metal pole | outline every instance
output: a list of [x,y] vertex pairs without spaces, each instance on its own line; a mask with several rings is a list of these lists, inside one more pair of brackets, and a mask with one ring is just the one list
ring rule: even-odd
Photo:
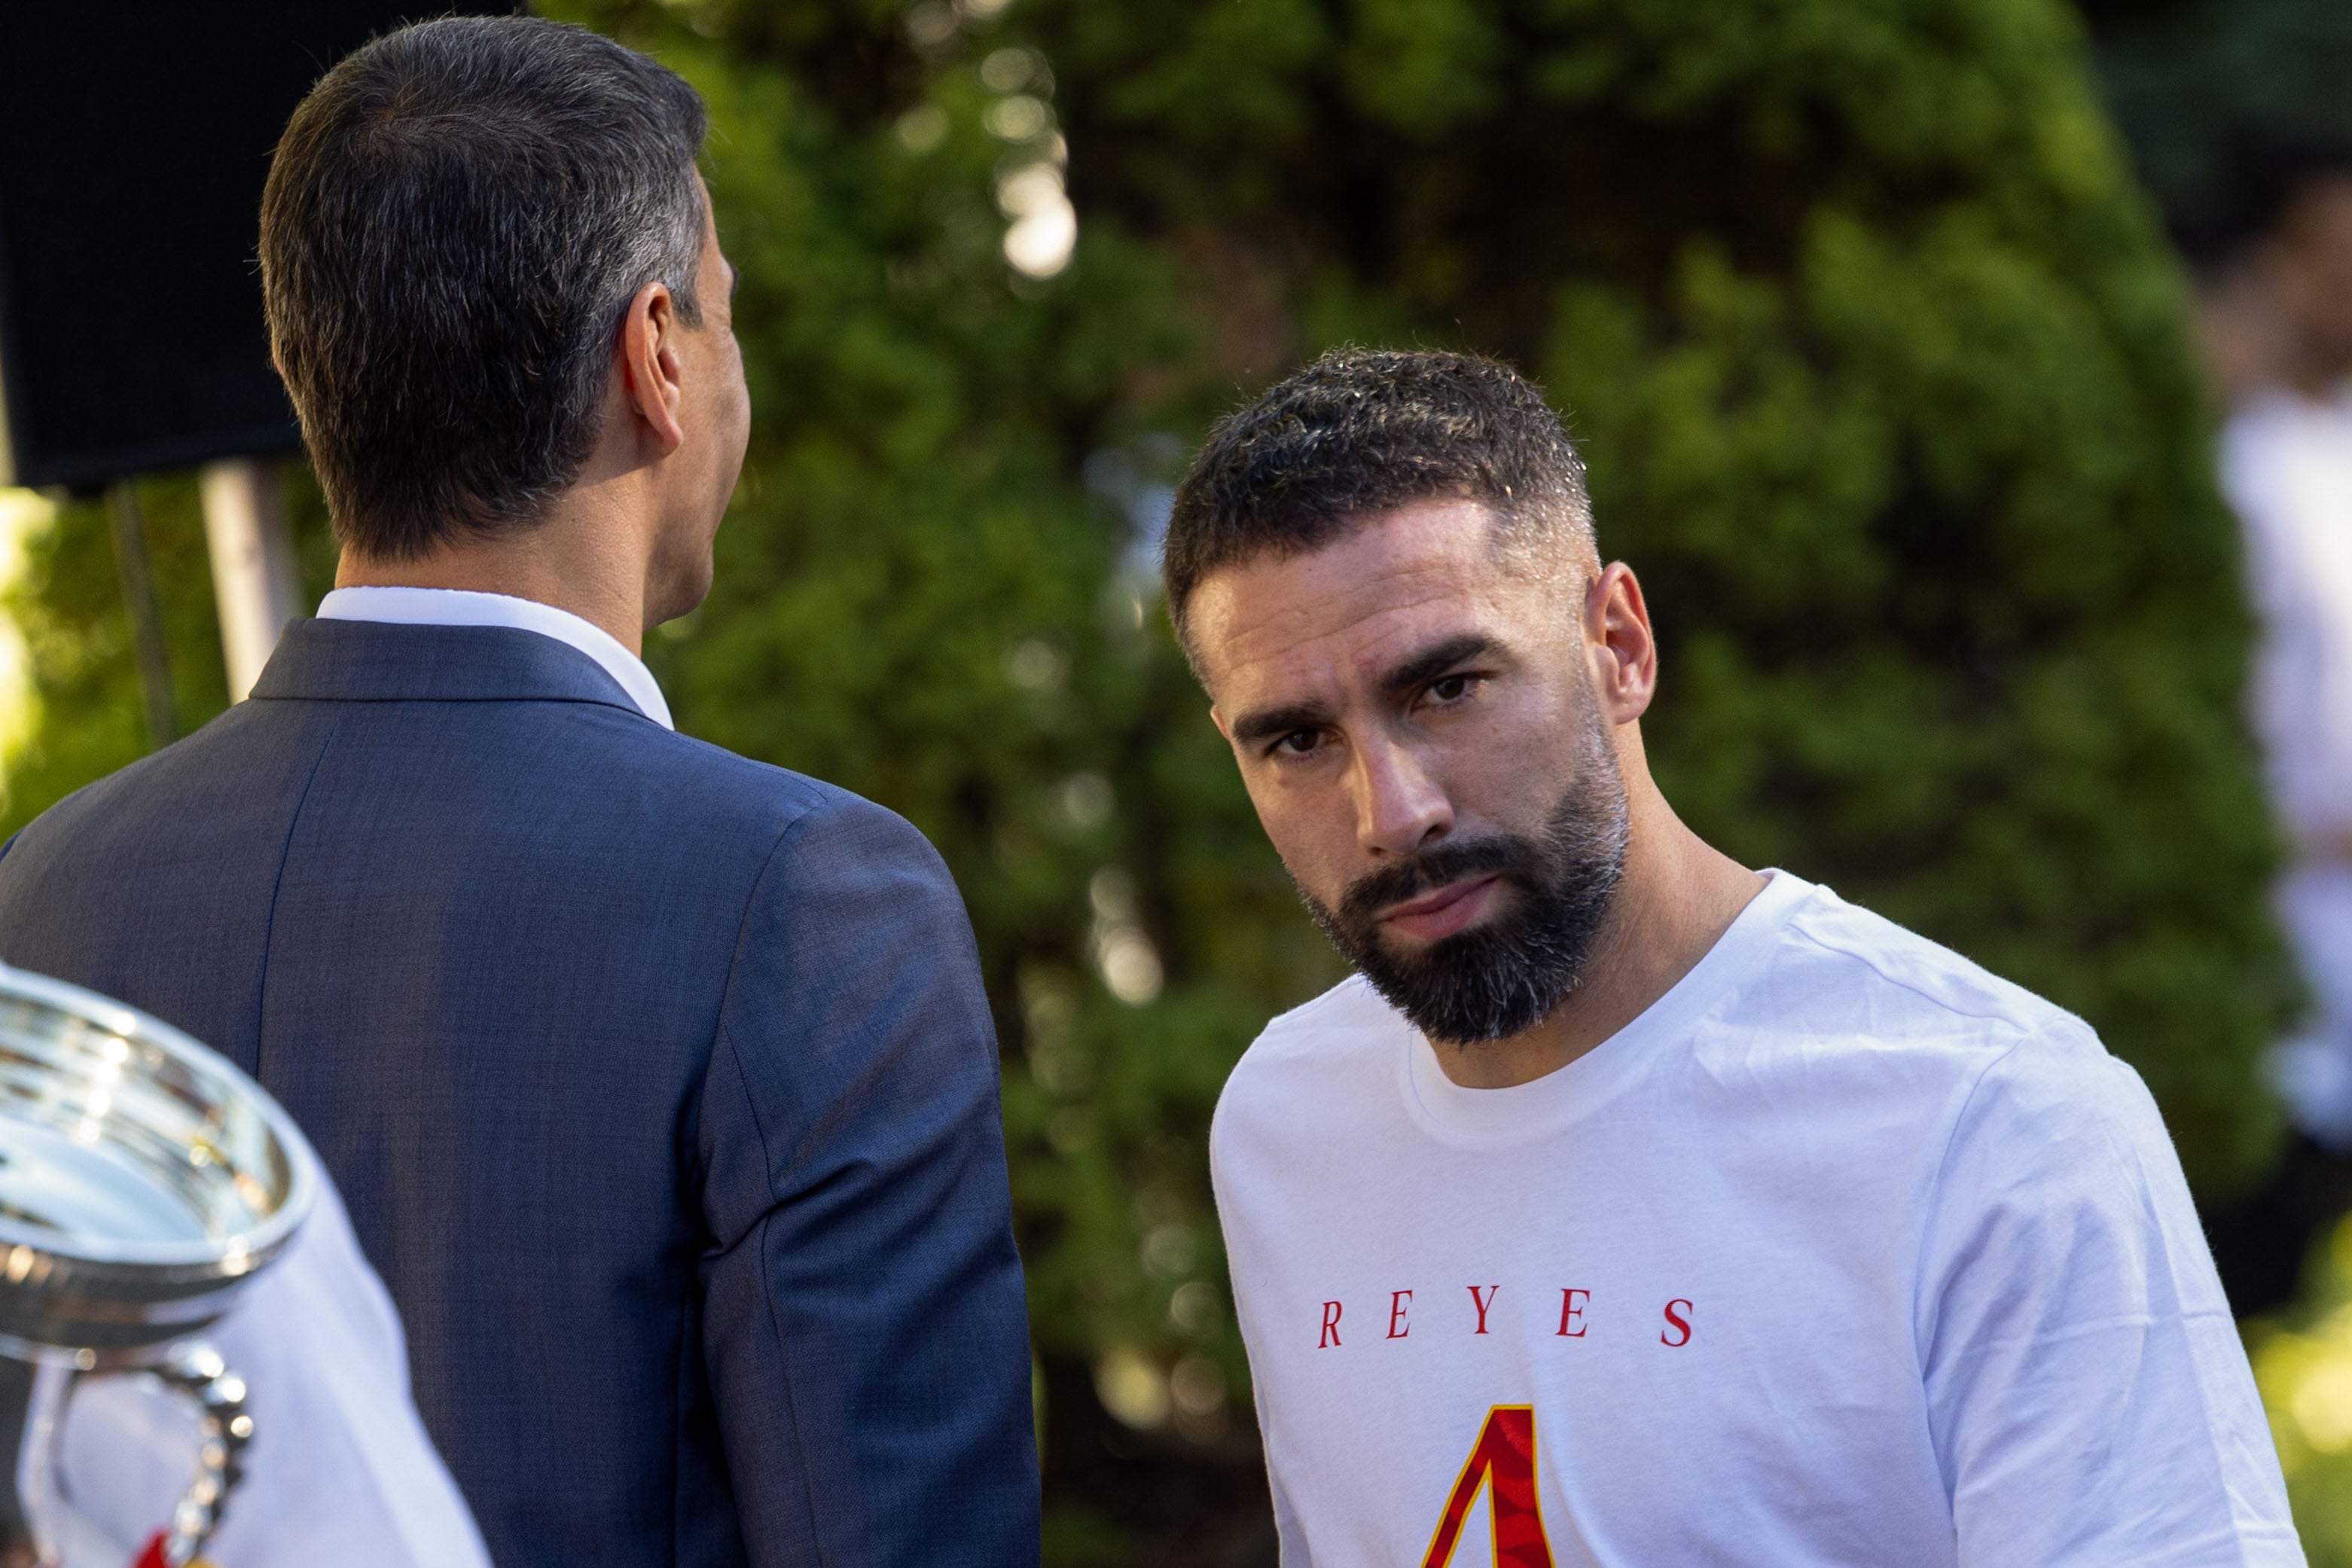
[[278,474],[273,466],[248,458],[207,464],[200,472],[199,484],[220,622],[231,702],[246,700],[287,624],[296,616],[298,590],[290,533]]
[[123,479],[110,487],[108,499],[123,600],[130,625],[152,747],[159,749],[172,742],[176,733],[176,720],[168,652],[135,480]]

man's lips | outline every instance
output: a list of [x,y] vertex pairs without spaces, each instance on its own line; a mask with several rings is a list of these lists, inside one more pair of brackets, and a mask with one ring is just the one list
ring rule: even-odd
[[1475,921],[1492,900],[1498,880],[1494,875],[1454,884],[1386,910],[1379,918],[1381,925],[1424,942],[1435,942],[1458,932]]

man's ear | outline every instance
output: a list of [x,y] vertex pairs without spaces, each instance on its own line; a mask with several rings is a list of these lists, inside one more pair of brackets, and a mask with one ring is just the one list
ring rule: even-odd
[[656,279],[644,285],[632,299],[625,311],[616,350],[616,363],[625,398],[665,456],[678,449],[686,437],[677,415],[682,403],[681,366],[675,342],[678,327],[674,299],[667,284]]
[[1643,593],[1631,568],[1618,562],[1606,567],[1588,588],[1585,605],[1586,633],[1604,714],[1615,724],[1630,723],[1643,716],[1654,695],[1657,669],[1655,643]]

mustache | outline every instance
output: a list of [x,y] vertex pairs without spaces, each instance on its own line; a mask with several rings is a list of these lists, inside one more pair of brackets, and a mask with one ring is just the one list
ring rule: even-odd
[[1497,876],[1524,887],[1533,884],[1538,869],[1531,846],[1509,835],[1497,834],[1463,842],[1447,841],[1358,878],[1344,892],[1338,911],[1341,919],[1361,929],[1370,927],[1381,910],[1436,888],[1476,877]]

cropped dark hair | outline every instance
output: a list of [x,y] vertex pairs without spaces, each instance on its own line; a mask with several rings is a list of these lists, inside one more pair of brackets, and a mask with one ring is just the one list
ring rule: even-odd
[[295,112],[278,147],[262,201],[260,261],[272,343],[342,543],[371,558],[410,560],[447,541],[527,527],[573,481],[597,439],[615,331],[630,300],[648,280],[667,283],[687,326],[700,322],[695,289],[706,215],[696,167],[707,124],[701,100],[677,75],[639,54],[579,27],[522,17],[451,17],[404,27],[371,41],[326,73]]
[[1370,517],[1423,500],[1457,499],[1486,502],[1507,537],[1568,532],[1590,549],[1592,528],[1582,463],[1560,418],[1536,387],[1500,362],[1466,353],[1349,349],[1334,350],[1219,421],[1177,490],[1161,560],[1166,600],[1179,635],[1190,649],[1186,613],[1191,594],[1209,574],[1262,554],[1291,555],[1311,552]]

